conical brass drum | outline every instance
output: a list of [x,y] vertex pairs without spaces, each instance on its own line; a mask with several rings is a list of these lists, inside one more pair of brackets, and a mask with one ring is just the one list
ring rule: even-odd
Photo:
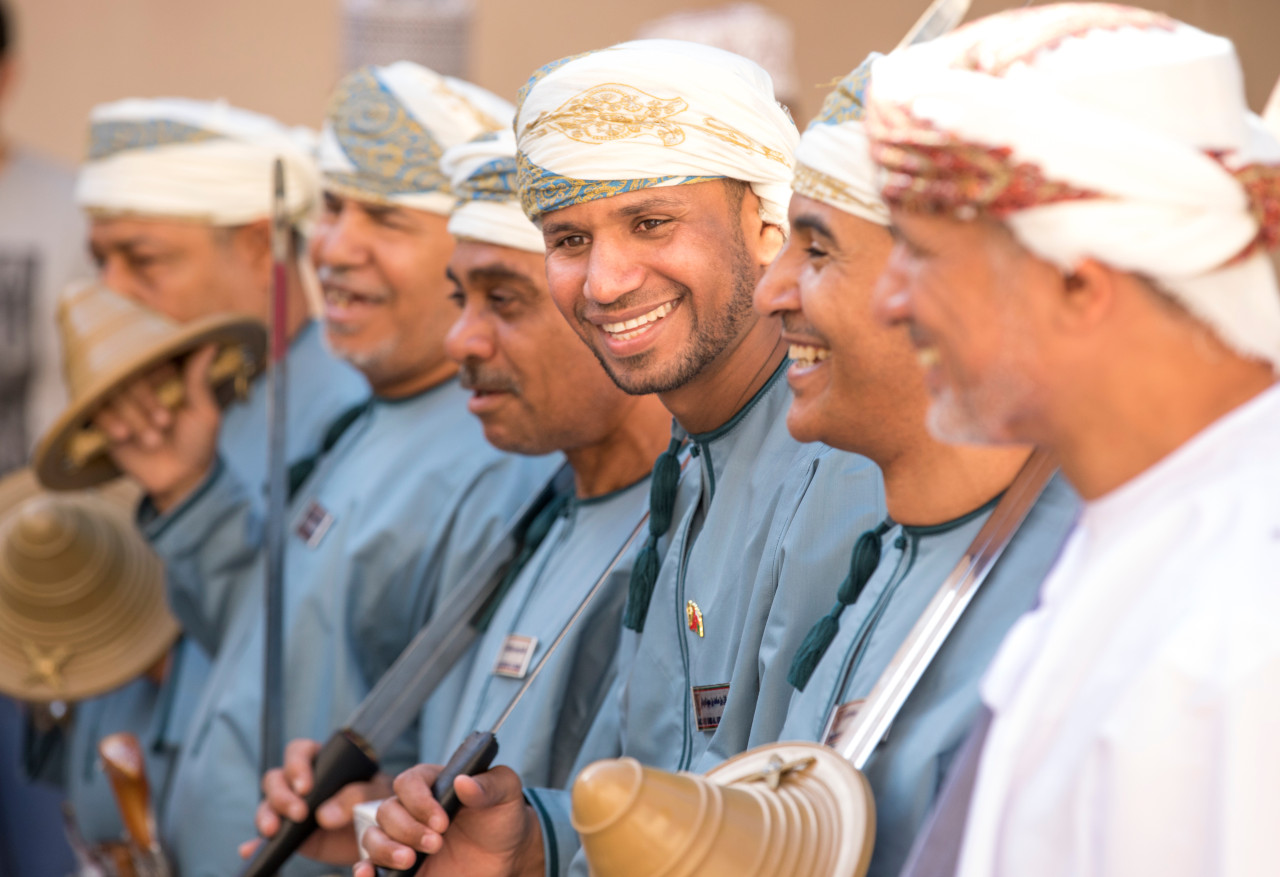
[[871,791],[863,775],[830,748],[810,743],[780,743],[760,747],[729,760],[703,776],[650,769],[629,758],[596,762],[583,770],[572,787],[572,818],[594,877],[800,877],[859,877],[865,873],[872,851],[875,823]]
[[138,676],[160,661],[180,631],[165,602],[163,564],[136,531],[131,517],[140,492],[124,481],[103,489],[55,494],[42,490],[30,470],[24,468],[0,481],[0,692],[31,702],[72,701],[106,692]]
[[[121,473],[107,455],[107,438],[91,424],[94,416],[112,395],[166,363],[180,360],[206,344],[216,344],[220,349],[209,376],[218,401],[224,405],[247,392],[248,382],[265,367],[266,328],[259,320],[237,315],[218,315],[180,324],[93,283],[69,289],[59,303],[57,318],[71,403],[41,438],[32,457],[32,465],[42,485],[53,490],[79,490],[112,479]],[[156,387],[157,398],[171,409],[182,405],[184,394],[181,376],[176,376]]]

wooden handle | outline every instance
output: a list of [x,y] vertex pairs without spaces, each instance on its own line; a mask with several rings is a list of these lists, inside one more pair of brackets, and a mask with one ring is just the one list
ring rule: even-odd
[[142,850],[151,850],[156,842],[155,820],[150,808],[149,791],[142,748],[136,736],[127,731],[106,736],[99,742],[98,752],[114,793],[128,837]]

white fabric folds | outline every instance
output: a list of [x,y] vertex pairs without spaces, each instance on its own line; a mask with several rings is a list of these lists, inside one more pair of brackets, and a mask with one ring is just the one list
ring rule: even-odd
[[1230,42],[1150,11],[1103,4],[1079,3],[1016,10],[984,19],[937,40],[889,56],[874,64],[867,119],[874,159],[884,168],[883,196],[894,207],[966,217],[988,215],[1005,221],[1026,248],[1068,271],[1086,256],[1153,279],[1239,352],[1280,364],[1280,295],[1270,263],[1259,250],[1280,238],[1280,144],[1246,108],[1238,59]]
[[541,254],[545,249],[542,233],[525,215],[520,205],[516,182],[516,149],[514,136],[509,129],[483,135],[446,151],[441,161],[441,167],[448,176],[457,201],[449,220],[448,229],[455,238],[474,240]]
[[519,183],[523,207],[532,220],[570,205],[639,189],[730,178],[748,182],[760,200],[763,220],[785,227],[798,131],[787,112],[777,103],[769,75],[752,61],[722,50],[677,40],[639,40],[555,62],[538,70],[524,87],[517,102],[516,133],[519,150]]
[[796,193],[814,199],[851,214],[881,225],[889,225],[889,212],[879,192],[879,173],[871,158],[869,144],[864,125],[865,109],[865,94],[869,81],[872,62],[881,56],[874,52],[841,81],[825,99],[820,111],[802,135],[796,151],[796,168],[793,189]]
[[304,128],[290,129],[265,116],[219,103],[180,99],[127,99],[95,107],[90,116],[90,148],[77,180],[76,199],[90,213],[134,215],[197,221],[220,226],[239,225],[271,216],[274,160],[279,157],[284,163],[287,208],[296,224],[305,221],[318,205],[319,179],[311,154],[315,136]]
[[486,133],[509,127],[513,111],[510,104],[476,85],[439,74],[414,63],[403,61],[386,66],[360,68],[343,78],[332,96],[320,137],[319,160],[325,188],[361,200],[396,205],[448,216],[456,201],[447,175],[439,167],[444,150]]

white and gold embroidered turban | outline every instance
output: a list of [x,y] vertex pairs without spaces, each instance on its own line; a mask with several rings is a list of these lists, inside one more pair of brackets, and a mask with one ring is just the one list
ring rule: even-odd
[[478,86],[439,74],[414,63],[403,61],[386,66],[360,68],[342,79],[331,99],[320,140],[319,161],[325,188],[355,199],[397,205],[448,216],[455,201],[448,177],[439,165],[444,151],[484,133],[510,126],[513,110],[510,104]]
[[110,215],[123,214],[193,220],[220,226],[239,225],[271,216],[273,167],[276,157],[284,161],[287,208],[296,222],[306,220],[319,203],[319,177],[311,156],[315,137],[304,129],[288,129],[269,117],[215,102],[180,99],[129,99],[98,106],[91,111],[89,153],[78,174],[76,200],[87,212]]
[[730,178],[749,183],[760,200],[763,220],[785,227],[797,131],[787,112],[776,102],[770,76],[755,63],[723,50],[676,40],[639,40],[555,62],[538,70],[520,92],[516,119],[520,192],[525,211],[533,219],[566,206],[644,188]]
[[865,99],[872,61],[882,56],[874,53],[840,81],[824,101],[821,110],[802,135],[796,151],[796,167],[793,190],[797,193],[881,225],[889,225],[889,211],[879,193],[879,172],[871,158],[869,144],[864,125]]
[[964,217],[984,215],[1002,219],[1026,248],[1068,271],[1085,256],[1152,279],[1239,352],[1280,364],[1280,300],[1273,271],[1261,248],[1280,241],[1280,145],[1245,106],[1240,67],[1231,43],[1154,12],[1099,3],[1077,3],[1010,11],[974,23],[944,37],[885,58],[875,63],[866,116],[874,158],[885,171],[883,194],[892,207]]
[[525,215],[521,207],[516,182],[516,151],[514,134],[508,129],[483,135],[467,143],[452,147],[442,157],[441,166],[450,179],[457,201],[449,220],[448,229],[455,238],[476,240],[541,254],[545,251],[543,234]]

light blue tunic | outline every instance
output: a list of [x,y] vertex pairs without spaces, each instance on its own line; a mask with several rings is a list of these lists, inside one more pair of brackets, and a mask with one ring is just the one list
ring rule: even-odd
[[[600,497],[570,501],[508,592],[465,666],[460,663],[428,702],[423,712],[421,760],[442,764],[470,732],[490,729],[525,680],[493,672],[508,635],[536,637],[528,671],[535,665],[634,531],[648,507],[648,477],[637,484]],[[499,753],[494,763],[510,766],[527,785],[562,788],[570,777],[581,744],[614,676],[614,662],[630,572],[641,537],[635,540],[498,733]]]
[[[28,770],[67,789],[81,832],[91,843],[120,839],[123,828],[109,783],[98,764],[97,743],[107,733],[133,732],[143,745],[153,803],[158,812],[165,812],[172,767],[182,738],[209,673],[209,661],[203,649],[186,635],[175,645],[173,662],[167,678],[160,685],[141,677],[112,692],[77,703],[67,735],[56,732],[28,741]],[[323,345],[319,324],[308,322],[292,340],[288,353],[289,416],[286,439],[287,458],[292,460],[313,454],[329,424],[343,411],[369,395],[367,383],[355,369],[332,356]],[[260,498],[266,470],[267,381],[261,376],[251,383],[248,397],[226,408],[218,438],[219,454],[237,478]]]
[[[429,616],[435,604],[503,531],[510,517],[556,468],[556,459],[513,457],[485,443],[480,425],[466,410],[467,392],[451,381],[406,400],[377,400],[350,425],[291,502],[286,526],[284,737],[324,739],[344,721]],[[175,610],[190,630],[200,630],[223,643],[181,751],[163,829],[182,877],[235,874],[241,864],[235,847],[255,835],[253,816],[259,797],[259,740],[262,699],[261,526],[237,482],[219,471],[153,535],[158,551],[180,575],[171,576]],[[381,753],[383,766],[392,773],[414,762],[415,738],[407,735],[398,750]],[[282,874],[320,874],[324,868],[297,859]]]
[[[884,877],[898,874],[940,787],[953,754],[964,739],[981,703],[977,685],[1010,625],[1034,603],[1038,589],[1073,524],[1078,508],[1078,498],[1060,477],[1054,477],[905,704],[886,738],[864,768],[876,800],[876,839],[869,874]],[[892,526],[882,537],[882,557],[856,604],[846,607],[839,618],[839,631],[803,691],[793,696],[781,738],[820,741],[834,707],[867,696],[946,576],[951,572],[991,513],[994,502],[953,522],[929,527]],[[828,588],[828,598],[834,598],[835,586]]]
[[[788,434],[785,421],[792,395],[782,379],[786,361],[761,390],[733,419],[711,433],[689,436],[694,459],[681,480],[669,539],[642,636],[624,639],[619,654],[626,663],[583,748],[578,767],[601,757],[633,756],[644,764],[668,770],[696,769],[706,757],[721,758],[742,751],[752,739],[777,739],[792,690],[785,680],[791,656],[812,624],[829,608],[831,585],[844,577],[855,538],[885,514],[879,470],[867,459],[816,444],[801,445]],[[527,793],[542,822],[549,874],[562,873],[574,855],[572,872],[586,875],[586,864],[568,820],[568,793],[531,788]],[[728,685],[723,714],[714,730],[699,730],[692,688]],[[689,628],[685,607],[695,600],[703,615],[703,636]]]

